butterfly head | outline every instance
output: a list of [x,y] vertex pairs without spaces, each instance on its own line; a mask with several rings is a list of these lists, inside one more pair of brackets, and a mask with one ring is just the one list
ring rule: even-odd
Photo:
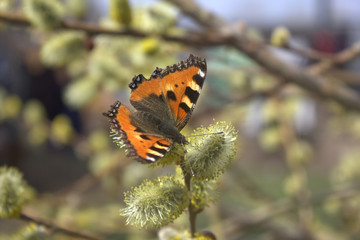
[[176,140],[175,138],[175,142],[177,142],[181,144],[188,144],[190,143],[186,140],[185,135],[184,137],[181,133]]

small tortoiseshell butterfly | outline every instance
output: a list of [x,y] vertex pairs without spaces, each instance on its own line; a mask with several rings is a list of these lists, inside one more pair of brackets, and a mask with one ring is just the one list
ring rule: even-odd
[[188,59],[172,66],[168,66],[164,69],[156,68],[148,80],[141,74],[134,77],[129,85],[131,89],[130,102],[137,111],[131,111],[117,100],[112,106],[110,110],[103,114],[110,119],[111,127],[120,135],[128,150],[128,156],[133,157],[137,160],[144,163],[150,163],[154,162],[165,155],[172,147],[173,143],[187,144],[185,137],[179,132],[187,123],[192,113],[202,88],[205,78],[207,69],[206,60],[190,55]]

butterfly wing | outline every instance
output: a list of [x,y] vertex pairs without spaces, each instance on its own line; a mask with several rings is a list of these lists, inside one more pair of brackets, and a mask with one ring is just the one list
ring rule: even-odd
[[[121,137],[129,152],[129,156],[136,157],[137,160],[146,163],[151,163],[162,157],[171,149],[173,141],[181,142],[185,142],[185,138],[179,132],[187,123],[195,106],[203,85],[206,74],[206,61],[197,57],[190,55],[188,59],[163,70],[158,68],[154,71],[150,79],[145,79],[142,74],[135,76],[129,86],[132,90],[130,97],[130,102],[137,111],[133,113],[119,102],[116,102],[107,113],[104,113],[110,120],[112,127]],[[165,125],[174,126],[174,131],[167,127],[155,134],[154,121],[159,121],[161,126]],[[146,121],[139,116],[147,116]],[[162,137],[163,135],[168,137]]]
[[138,125],[137,121],[133,121],[133,116],[129,109],[117,101],[111,108],[108,112],[103,114],[109,119],[111,124],[111,128],[117,132],[121,137],[122,140],[125,144],[128,151],[128,156],[133,157],[137,160],[144,163],[151,163],[164,156],[171,148],[172,144],[168,141],[159,137],[147,134]]
[[136,110],[141,111],[147,112],[163,121],[168,122],[172,120],[172,115],[168,106],[165,101],[164,97],[161,91],[160,84],[161,79],[160,78],[161,69],[157,68],[153,73],[149,79],[144,78],[142,74],[135,76],[129,86],[132,90],[130,97],[130,101]]
[[176,123],[177,128],[180,130],[186,125],[191,115],[201,91],[206,75],[207,67],[205,59],[203,59],[190,55],[188,59],[165,69],[161,73],[161,78],[160,85],[161,91],[169,107],[171,113]]

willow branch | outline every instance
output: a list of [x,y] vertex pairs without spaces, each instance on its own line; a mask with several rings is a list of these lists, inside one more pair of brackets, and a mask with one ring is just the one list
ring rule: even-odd
[[[145,38],[151,36],[156,36],[165,41],[174,42],[180,43],[192,46],[210,46],[223,45],[225,40],[213,34],[209,34],[194,32],[188,32],[186,36],[174,36],[163,34],[156,34],[144,32],[129,28],[123,28],[116,30],[103,27],[93,24],[75,21],[62,21],[62,22],[58,29],[65,30],[77,30],[86,32],[90,36],[100,35],[102,34],[116,36],[127,36],[137,38]],[[27,18],[23,15],[5,12],[0,12],[0,21],[23,27],[31,26],[31,24]]]
[[[228,45],[232,46],[245,54],[260,65],[278,77],[297,85],[319,96],[337,101],[339,103],[353,110],[360,111],[360,96],[348,88],[339,84],[332,83],[325,78],[314,74],[306,70],[291,65],[281,60],[269,51],[267,47],[264,44],[252,41],[248,39],[242,34],[234,31],[232,36],[227,36],[229,40]],[[179,7],[185,14],[191,11],[187,8],[191,7],[193,12],[200,11],[206,11],[192,0],[167,0]],[[202,14],[201,18],[188,15],[203,25],[215,20],[224,23],[222,19],[209,13],[210,14]],[[219,26],[213,23],[212,27],[216,28]],[[224,28],[231,28],[225,25]],[[212,16],[207,19],[206,16]]]
[[303,47],[298,46],[290,42],[287,46],[283,47],[286,49],[300,55],[305,57],[311,60],[320,61],[332,59],[334,56],[334,54],[331,54],[318,51],[314,49]]
[[[185,36],[171,36],[163,34],[156,35],[160,38],[166,41],[176,42],[193,46],[214,46],[221,45],[232,46],[245,54],[264,68],[279,78],[299,86],[311,92],[316,95],[334,100],[346,107],[360,112],[360,96],[348,88],[339,84],[332,83],[324,77],[316,75],[310,71],[293,66],[281,60],[269,51],[265,45],[249,40],[240,32],[234,29],[223,20],[200,7],[193,0],[168,0],[178,6],[184,13],[188,14],[203,26],[212,27],[211,31],[202,33],[194,32],[190,32]],[[115,30],[103,28],[96,25],[77,22],[63,22],[58,28],[72,30],[81,30],[86,32],[90,35],[94,35],[103,34],[121,36],[129,36],[139,38],[143,38],[154,34],[141,32],[133,29],[127,29]],[[0,20],[20,25],[26,26],[30,25],[29,21],[23,16],[1,12],[0,15]],[[350,56],[354,56],[354,54],[344,54],[337,58],[337,64]],[[213,31],[220,27],[217,32]]]
[[56,232],[60,232],[68,236],[74,237],[79,239],[96,240],[104,240],[101,238],[92,236],[76,231],[72,230],[57,226],[57,225],[50,223],[46,221],[35,218],[24,213],[21,213],[20,215],[20,219],[22,219],[26,221],[30,221],[47,228]]

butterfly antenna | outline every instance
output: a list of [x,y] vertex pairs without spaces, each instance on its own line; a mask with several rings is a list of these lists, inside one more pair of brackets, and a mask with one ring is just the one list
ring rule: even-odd
[[182,144],[184,151],[185,155],[184,153],[185,158],[185,162],[188,162],[189,164],[190,169],[191,171],[191,175],[194,176],[195,176],[193,169],[191,165],[191,162],[187,160],[186,156],[188,155],[186,155],[187,151],[184,144]]
[[220,132],[212,133],[208,133],[195,135],[187,136],[187,138],[194,137],[202,136],[213,135],[215,134],[216,135],[225,133],[222,131]]

